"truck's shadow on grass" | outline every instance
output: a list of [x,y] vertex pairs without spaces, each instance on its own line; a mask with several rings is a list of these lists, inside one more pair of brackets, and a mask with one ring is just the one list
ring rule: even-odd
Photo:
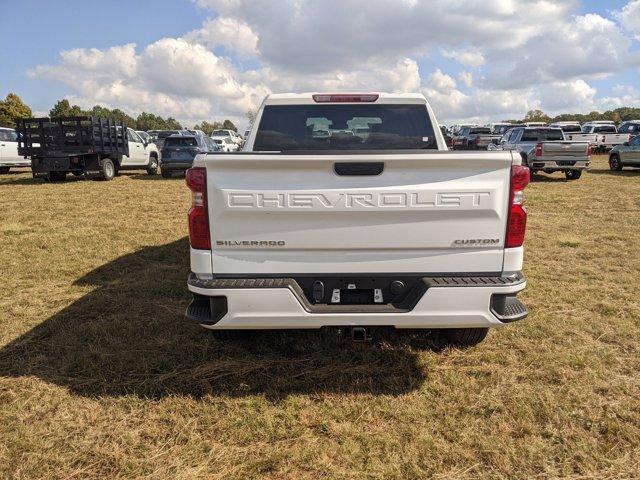
[[[216,341],[209,332],[183,320],[183,311],[189,299],[185,284],[188,268],[186,238],[160,247],[149,247],[117,259],[94,270],[77,281],[78,285],[93,286],[93,290],[0,350],[0,376],[34,376],[69,389],[76,394],[90,397],[132,395],[155,398],[171,395],[186,395],[198,398],[208,394],[235,396],[262,394],[275,400],[292,393],[342,392],[398,395],[419,387],[425,378],[424,369],[419,365],[417,353],[408,343],[408,338],[389,336],[384,342],[361,345],[331,341],[316,333],[274,332],[236,343]],[[439,345],[420,345],[435,348]]]
[[627,177],[640,177],[640,169],[630,168],[632,169],[627,169],[620,171],[612,171],[609,169],[593,170],[589,170],[589,174],[602,175],[618,176]]

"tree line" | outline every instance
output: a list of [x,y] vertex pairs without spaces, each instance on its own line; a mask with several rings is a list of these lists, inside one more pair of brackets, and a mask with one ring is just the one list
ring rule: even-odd
[[[62,99],[55,104],[48,113],[50,117],[92,116],[108,118],[123,122],[126,126],[136,130],[183,130],[183,125],[172,117],[165,118],[161,116],[146,112],[142,112],[135,118],[119,109],[109,109],[103,106],[97,105],[87,111],[76,105],[71,105],[67,99]],[[33,117],[33,111],[17,94],[9,93],[4,100],[0,100],[0,126],[14,128],[18,119]],[[216,121],[212,122],[204,121],[192,127],[203,131],[209,136],[213,130],[220,129],[238,130],[231,120],[227,119],[221,122]]]
[[509,119],[503,121],[506,123],[540,122],[550,123],[565,121],[575,121],[579,123],[583,123],[601,120],[614,121],[617,125],[624,121],[640,119],[640,108],[628,107],[621,107],[616,109],[603,112],[593,111],[587,114],[571,113],[561,114],[554,117],[549,116],[541,110],[537,109],[528,111],[522,120]]
[[[175,119],[171,117],[164,118],[161,116],[146,112],[142,112],[135,119],[120,109],[111,109],[98,105],[89,110],[84,110],[77,105],[71,105],[67,98],[57,102],[49,112],[49,117],[72,116],[79,116],[83,115],[107,117],[124,122],[127,126],[136,130],[179,130],[184,127]],[[628,107],[621,107],[616,109],[603,112],[593,111],[586,114],[562,114],[552,117],[538,109],[528,111],[522,120],[512,119],[504,120],[505,123],[540,122],[576,121],[582,123],[598,120],[610,120],[618,124],[625,120],[640,119],[640,108]],[[17,94],[9,93],[4,100],[0,100],[0,126],[14,128],[16,119],[33,117],[32,110]],[[237,131],[237,128],[231,120],[226,119],[222,122],[217,121],[212,122],[204,121],[193,126],[194,129],[202,130],[209,136],[213,130],[226,129]],[[255,117],[255,111],[248,111],[246,115],[252,124]]]

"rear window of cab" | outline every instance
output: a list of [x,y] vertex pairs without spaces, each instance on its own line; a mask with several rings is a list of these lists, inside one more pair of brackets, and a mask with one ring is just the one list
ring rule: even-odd
[[432,125],[425,105],[414,104],[396,105],[390,104],[310,104],[308,105],[272,105],[264,107],[253,148],[254,151],[337,150],[390,150],[413,149],[438,149]]

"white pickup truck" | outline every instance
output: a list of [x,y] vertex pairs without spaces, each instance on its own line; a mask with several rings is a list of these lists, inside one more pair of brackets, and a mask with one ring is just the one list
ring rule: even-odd
[[12,167],[31,167],[31,162],[18,154],[18,134],[14,129],[8,128],[0,127],[0,174],[5,174],[9,172]]
[[189,218],[191,270],[187,285],[194,297],[186,312],[187,318],[227,337],[234,331],[257,329],[315,329],[332,326],[350,330],[354,340],[370,338],[367,328],[381,326],[403,329],[439,329],[452,344],[473,345],[484,339],[489,327],[498,327],[527,316],[527,308],[515,297],[526,285],[522,272],[526,211],[523,206],[523,191],[531,176],[519,153],[507,151],[448,151],[430,105],[421,94],[284,94],[267,96],[259,110],[244,152],[198,155],[185,179],[193,194]]
[[592,147],[594,152],[603,152],[611,150],[614,146],[622,145],[630,140],[631,135],[627,133],[619,133],[614,123],[596,122],[592,123],[583,124],[581,133],[565,133],[567,140],[576,141],[588,141]]

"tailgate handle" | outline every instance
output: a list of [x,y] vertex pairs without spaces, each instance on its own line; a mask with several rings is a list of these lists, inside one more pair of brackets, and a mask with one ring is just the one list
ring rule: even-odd
[[380,175],[384,168],[384,162],[341,162],[334,165],[335,174],[343,176],[368,176]]

